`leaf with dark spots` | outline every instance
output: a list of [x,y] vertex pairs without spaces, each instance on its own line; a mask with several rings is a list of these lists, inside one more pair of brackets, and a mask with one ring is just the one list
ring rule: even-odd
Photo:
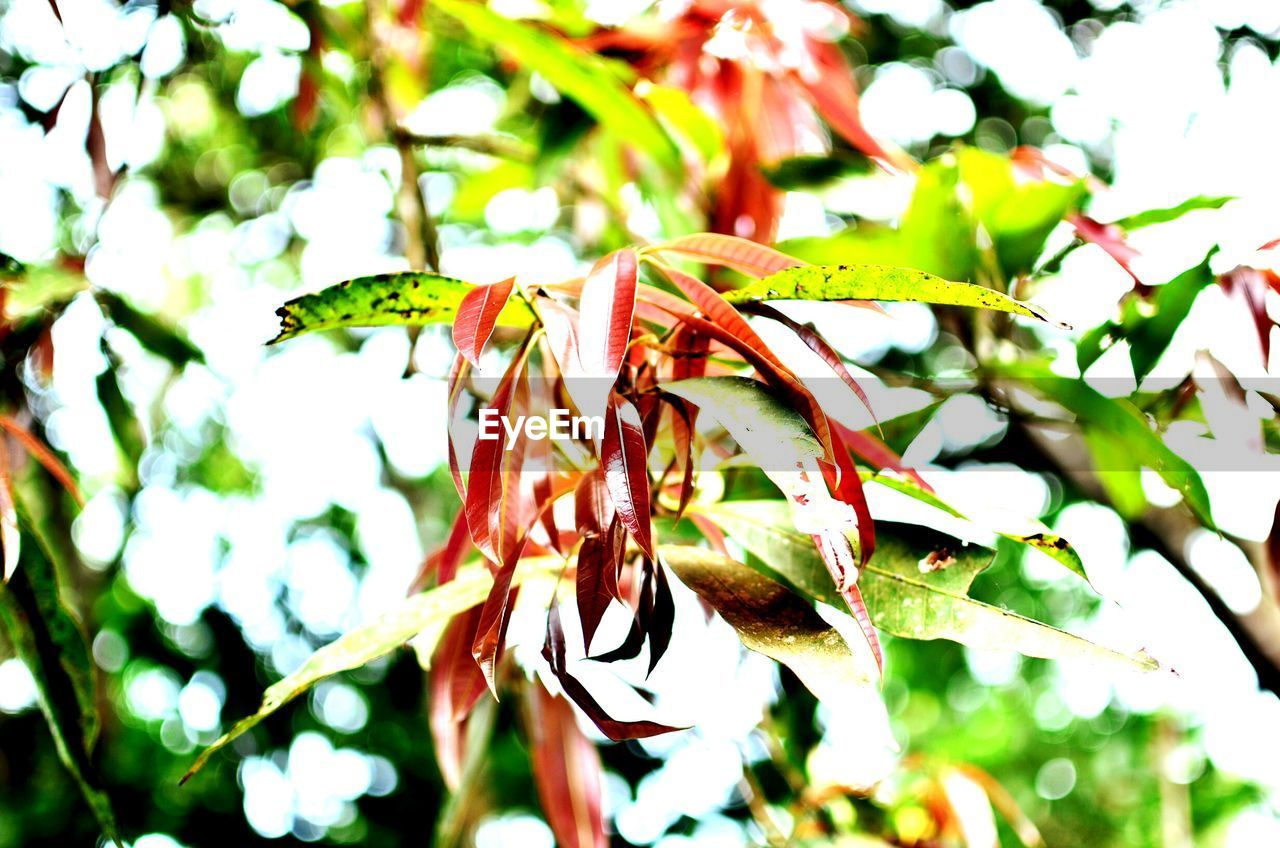
[[580,322],[580,354],[585,376],[611,382],[616,378],[630,340],[636,300],[637,280],[637,259],[634,250],[622,249],[609,254],[596,263],[583,284],[579,304]]
[[[281,331],[269,344],[274,344],[311,331],[344,327],[413,326],[453,322],[465,296],[475,289],[474,285],[457,279],[420,272],[405,272],[356,278],[289,301],[277,310],[281,323]],[[495,320],[500,326],[528,327],[534,316],[522,300],[509,300]]]
[[476,287],[464,295],[460,302],[453,323],[452,336],[456,349],[475,366],[479,366],[479,359],[514,288],[515,276],[497,283]]
[[605,483],[620,520],[646,554],[652,556],[653,540],[650,517],[650,497],[646,447],[639,413],[629,401],[615,394],[611,396],[606,413],[604,435],[601,446],[601,462]]
[[652,246],[648,250],[661,253],[669,253],[706,263],[725,266],[748,276],[764,277],[786,268],[803,264],[802,260],[787,255],[767,246],[745,239],[728,235],[712,233],[700,233],[675,239]]
[[542,650],[542,655],[565,693],[596,725],[603,734],[614,741],[643,738],[685,729],[645,720],[633,721],[622,721],[612,718],[595,699],[581,682],[567,670],[566,645],[558,607],[554,599],[548,613],[547,637]]
[[83,629],[62,601],[56,569],[44,540],[36,533],[29,516],[15,497],[14,511],[22,537],[19,547],[19,565],[7,583],[0,587],[0,617],[15,652],[31,672],[36,687],[37,701],[49,727],[58,755],[84,798],[105,835],[119,846],[120,842],[110,801],[91,758],[100,727],[95,690],[95,671]]
[[567,700],[549,693],[536,679],[526,689],[526,731],[529,739],[532,770],[542,809],[560,848],[605,848],[608,844],[602,809],[603,769],[599,755],[593,743],[585,737],[579,728],[572,708]]
[[1033,318],[1063,327],[1037,308],[991,289],[965,282],[953,282],[926,272],[905,268],[865,264],[861,265],[808,265],[786,269],[742,288],[725,293],[725,299],[732,303],[745,303],[778,300],[837,301],[851,300],[900,301],[990,309]]

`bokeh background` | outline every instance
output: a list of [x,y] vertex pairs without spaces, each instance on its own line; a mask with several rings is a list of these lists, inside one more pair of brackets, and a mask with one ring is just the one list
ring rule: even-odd
[[[396,328],[306,337],[273,349],[274,309],[288,298],[349,277],[406,268],[420,246],[397,211],[415,178],[436,226],[443,273],[487,283],[517,270],[534,280],[572,277],[599,253],[591,217],[602,202],[561,177],[582,114],[547,85],[458,34],[434,40],[432,10],[407,27],[379,2],[0,0],[0,250],[40,285],[8,300],[2,391],[35,411],[32,425],[77,471],[89,501],[78,515],[49,486],[49,509],[69,526],[67,592],[87,621],[105,698],[101,764],[122,828],[136,848],[318,844],[414,845],[429,841],[446,800],[425,726],[421,668],[410,650],[329,681],[242,740],[183,789],[176,783],[199,749],[256,706],[264,686],[298,667],[311,651],[402,599],[425,554],[443,540],[457,506],[445,463],[444,379],[452,350],[445,332]],[[1124,521],[1103,505],[1065,502],[1053,480],[983,456],[1000,424],[964,407],[942,412],[911,446],[908,458],[975,511],[1013,500],[1074,542],[1111,605],[1044,565],[1004,547],[976,594],[1090,635],[1130,632],[1183,676],[1139,681],[942,643],[890,643],[886,697],[896,738],[912,754],[973,762],[993,774],[1034,818],[1050,845],[1280,845],[1280,708],[1203,597],[1159,554],[1130,539]],[[1265,0],[1090,2],[864,0],[846,4],[863,24],[846,46],[856,61],[866,127],[923,159],[958,140],[997,152],[1034,144],[1064,166],[1109,180],[1090,212],[1103,221],[1203,194],[1239,199],[1133,235],[1141,273],[1165,280],[1217,244],[1242,253],[1280,235],[1279,4]],[[806,692],[760,656],[744,655],[730,629],[682,613],[677,633],[689,643],[665,659],[651,685],[701,723],[690,733],[605,748],[608,810],[619,845],[740,845],[752,835],[741,788],[743,760],[761,756],[753,730],[763,703],[837,769],[845,726],[816,710]],[[0,643],[0,848],[93,844],[98,834],[45,732],[29,670]],[[850,220],[891,220],[903,210],[912,181],[854,166],[817,186],[791,181],[778,238],[828,237]],[[550,845],[509,709],[502,708],[474,832],[478,845]],[[1129,279],[1097,247],[1071,251],[1036,299],[1061,319],[1086,327],[1106,318]],[[1179,362],[1206,348],[1243,378],[1271,375],[1226,297],[1214,287],[1203,294],[1166,357]],[[1222,527],[1244,540],[1268,536],[1278,487],[1275,466],[1223,463],[1205,476]],[[928,309],[904,307],[831,336],[846,356],[867,365],[931,351],[938,333]],[[1264,586],[1236,545],[1205,531],[1189,540],[1188,561],[1231,610],[1243,616],[1263,602]],[[532,159],[389,141],[368,83],[380,49],[399,57],[383,82],[413,133],[501,139],[537,152]],[[550,3],[584,23],[619,24],[651,9],[643,0]],[[611,199],[634,233],[660,235],[660,215],[632,185]],[[504,14],[539,14],[537,0],[504,0]],[[1133,379],[1104,356],[1100,376]],[[18,330],[42,339],[31,358]],[[1060,353],[1071,360],[1073,335],[1060,335]]]

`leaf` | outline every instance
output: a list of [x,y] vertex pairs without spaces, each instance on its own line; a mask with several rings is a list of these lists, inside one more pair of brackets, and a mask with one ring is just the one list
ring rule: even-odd
[[674,174],[682,174],[683,164],[679,149],[654,116],[620,80],[609,63],[556,35],[501,15],[482,4],[465,0],[435,0],[434,5],[463,24],[474,37],[489,43],[521,64],[537,72],[557,90],[575,101],[613,135],[647,154],[666,170]]
[[1053,375],[1046,366],[1036,363],[1007,363],[990,366],[994,375],[1014,380],[1031,391],[1043,395],[1076,415],[1087,428],[1106,437],[1116,450],[1110,458],[1120,465],[1110,465],[1106,470],[1132,471],[1144,467],[1151,468],[1171,487],[1180,492],[1193,512],[1212,530],[1216,526],[1213,522],[1207,490],[1194,467],[1168,447],[1139,410],[1126,400],[1109,398],[1099,393],[1082,380]]
[[[434,628],[442,628],[453,617],[484,602],[494,584],[493,578],[486,569],[477,567],[463,570],[451,582],[407,599],[398,606],[366,624],[352,630],[315,652],[300,668],[268,688],[258,711],[236,723],[228,732],[200,754],[181,782],[185,782],[205,765],[213,754],[320,681],[337,673],[359,667],[394,650],[422,632]],[[559,557],[530,557],[520,562],[509,584],[516,587],[535,579],[555,577],[564,565]]]
[[734,236],[710,233],[703,233],[678,238],[652,246],[648,250],[652,252],[672,253],[701,262],[725,266],[751,277],[765,277],[784,269],[804,264],[800,260],[758,243]]
[[507,304],[514,287],[515,276],[500,282],[477,287],[468,292],[460,301],[453,325],[452,336],[456,348],[474,366],[479,367],[479,359],[494,329],[499,316]]
[[636,87],[636,93],[673,132],[676,136],[690,144],[705,164],[711,162],[725,150],[724,134],[718,122],[695,104],[685,91],[671,86],[655,84],[643,79]]
[[102,289],[95,289],[94,297],[114,324],[126,330],[136,338],[141,345],[153,353],[167,360],[176,368],[181,368],[189,362],[204,363],[204,354],[183,333],[150,315],[139,310],[118,294]]
[[0,415],[0,428],[14,437],[24,448],[67,492],[80,508],[84,506],[84,499],[70,471],[56,455],[41,440],[11,417],[7,415]]
[[887,148],[867,131],[860,117],[858,94],[853,71],[838,44],[806,37],[807,62],[795,74],[817,110],[830,127],[856,149],[871,158],[907,170],[914,164],[909,156],[895,147]]
[[608,844],[602,809],[603,767],[595,746],[579,729],[572,707],[565,699],[552,695],[536,680],[526,690],[527,728],[533,774],[540,802],[557,844],[563,848],[605,848]]
[[62,601],[56,569],[44,540],[35,533],[30,518],[20,503],[15,501],[15,515],[22,534],[19,568],[0,589],[0,616],[15,652],[31,672],[36,684],[37,700],[51,732],[60,759],[72,777],[105,835],[121,846],[111,805],[91,757],[100,727],[96,703],[95,671],[82,627]]
[[1066,328],[1063,324],[1052,320],[1038,309],[994,290],[968,283],[953,282],[921,271],[878,265],[856,265],[822,266],[806,265],[784,270],[744,287],[725,293],[725,299],[732,303],[746,303],[779,300],[837,301],[854,300],[903,301],[990,309],[1033,318]]
[[1190,198],[1172,207],[1147,210],[1116,220],[1114,224],[1124,230],[1131,230],[1175,220],[1190,212],[1205,209],[1217,209],[1237,198],[1230,196],[1202,196]]
[[[1028,534],[1019,534],[994,530],[998,535],[1042,552],[1085,580],[1089,581],[1083,562],[1078,553],[1065,538],[1047,531]],[[963,520],[970,520],[964,514],[942,500],[931,490],[924,489],[914,480],[883,474],[859,471],[863,482],[875,483],[899,492]]]
[[582,629],[584,650],[589,652],[593,638],[603,617],[611,602],[619,597],[617,563],[612,556],[613,548],[608,537],[599,533],[593,533],[583,537],[578,553],[576,572],[576,594],[578,611]]
[[665,545],[660,548],[660,555],[682,582],[706,601],[734,628],[744,645],[779,662],[791,669],[810,691],[844,720],[864,723],[863,732],[878,730],[884,740],[890,740],[884,708],[878,692],[879,673],[870,653],[853,651],[843,635],[814,610],[812,604],[786,587],[742,563],[698,547]]
[[636,253],[628,248],[608,254],[596,263],[583,284],[579,303],[580,323],[580,357],[585,376],[599,379],[610,384],[616,379],[630,340],[636,299],[637,277]]
[[478,606],[454,617],[445,630],[432,657],[428,685],[428,715],[435,754],[445,785],[452,793],[459,788],[465,759],[465,731],[466,717],[486,689],[486,681],[469,650],[479,621],[480,608]]
[[[965,546],[924,528],[907,528],[880,521],[877,554],[864,569],[859,581],[874,626],[899,637],[914,639],[947,639],[979,649],[1015,650],[1028,656],[1050,659],[1077,659],[1151,671],[1159,667],[1146,652],[1122,653],[1042,623],[967,597],[970,583],[988,564],[993,552],[978,546]],[[754,555],[747,564],[805,596],[836,606],[841,604],[840,594],[810,540],[786,527],[785,507],[778,501],[732,501],[709,506],[690,506],[718,524],[735,541]]]
[[1040,179],[1019,179],[1013,158],[971,147],[961,147],[955,153],[956,165],[974,215],[990,237],[1002,270],[1008,278],[1029,272],[1043,252],[1048,235],[1082,200],[1088,190],[1083,180],[1077,179],[1063,182]]
[[[281,319],[281,331],[269,344],[275,344],[307,332],[344,327],[413,326],[452,322],[465,296],[474,289],[474,285],[457,279],[419,272],[405,272],[357,278],[288,301],[275,312]],[[509,302],[499,315],[497,324],[527,327],[533,318],[525,302],[517,300]]]
[[650,517],[650,498],[646,447],[643,434],[643,427],[638,411],[629,401],[615,394],[611,396],[606,414],[604,434],[601,446],[601,462],[605,483],[620,520],[635,539],[638,546],[649,556],[653,556],[653,540]]
[[7,446],[0,439],[0,571],[6,584],[17,568],[21,547],[21,535],[19,529]]
[[567,669],[565,640],[557,603],[553,600],[548,613],[547,635],[542,651],[542,656],[566,694],[593,722],[602,733],[615,742],[648,737],[687,728],[669,726],[647,720],[623,721],[612,718],[581,683]]

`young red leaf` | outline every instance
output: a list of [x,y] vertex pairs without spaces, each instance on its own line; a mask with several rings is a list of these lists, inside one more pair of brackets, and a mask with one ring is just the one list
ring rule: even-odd
[[580,317],[581,362],[586,375],[612,381],[617,375],[629,344],[635,308],[638,270],[636,253],[630,249],[622,249],[607,255],[597,262],[583,284],[579,305]]
[[747,275],[762,278],[787,268],[805,264],[803,261],[756,242],[730,235],[703,233],[679,238],[653,246],[651,250],[658,252],[669,252],[705,263],[721,265]]
[[811,324],[801,324],[767,303],[757,303],[750,306],[750,311],[784,325],[798,336],[812,352],[819,356],[823,361],[851,390],[870,414],[878,427],[878,422],[867,395],[848,370],[840,356]]
[[427,557],[411,585],[410,594],[424,590],[432,573],[436,573],[436,585],[444,585],[453,579],[470,545],[469,530],[464,512],[460,511],[452,524],[450,533],[443,545]]
[[474,288],[463,297],[458,307],[452,330],[453,341],[458,351],[473,365],[478,367],[479,359],[514,288],[515,276],[502,281]]
[[915,470],[905,465],[900,455],[877,437],[867,432],[852,430],[839,422],[832,420],[833,430],[844,442],[849,449],[876,469],[889,469],[910,478],[927,491],[933,493],[933,489]]
[[558,607],[554,599],[548,613],[548,629],[542,652],[543,657],[566,694],[596,725],[599,730],[611,740],[616,741],[649,737],[686,728],[669,726],[647,720],[633,721],[622,721],[612,718],[581,683],[567,671],[565,640]]
[[84,507],[84,500],[70,471],[46,445],[32,433],[8,415],[0,415],[0,428],[10,433],[24,448],[71,496],[78,506]]
[[467,715],[485,690],[485,678],[471,656],[469,649],[479,620],[480,608],[474,607],[466,612],[456,616],[446,629],[432,657],[428,688],[429,722],[438,764],[446,786],[452,791],[459,785],[464,757],[464,726]]
[[591,741],[586,738],[578,727],[572,707],[565,699],[549,694],[536,679],[528,689],[530,751],[533,774],[542,808],[558,845],[562,848],[605,848],[608,844],[602,812],[603,771],[599,755]]
[[511,589],[512,580],[526,541],[527,536],[513,547],[494,576],[494,583],[481,609],[472,645],[472,655],[492,693],[497,697],[496,680],[496,666],[502,655],[510,613],[518,589]]
[[652,558],[654,550],[650,518],[650,497],[647,467],[647,449],[643,435],[642,423],[636,408],[628,401],[615,394],[610,396],[605,418],[605,428],[601,446],[601,462],[605,483],[614,506],[622,523],[631,533],[642,550]]
[[652,611],[646,623],[646,627],[650,648],[648,674],[652,673],[668,648],[672,637],[675,615],[674,601],[665,568],[661,562],[654,563],[646,559],[644,563],[645,571],[653,573],[654,597]]
[[855,559],[848,539],[835,530],[812,535],[813,541],[849,610],[857,622],[875,657],[878,666],[883,672],[883,653],[877,635],[856,582],[859,575],[860,565]]
[[584,649],[589,652],[593,638],[604,615],[612,600],[619,597],[617,572],[618,564],[612,557],[613,550],[606,535],[595,533],[584,537],[579,548],[576,573],[576,593],[578,610],[582,629]]
[[602,470],[597,467],[583,475],[575,491],[575,522],[578,533],[582,535],[601,532],[612,524],[614,519],[614,507],[605,484]]
[[852,71],[839,46],[834,43],[805,38],[809,63],[797,71],[797,77],[815,107],[830,127],[856,149],[874,160],[906,170],[914,166],[912,160],[901,150],[885,146],[871,136],[862,123],[859,111],[859,98]]
[[835,465],[834,469],[825,463],[822,464],[828,487],[836,498],[852,507],[856,515],[859,538],[860,566],[865,565],[874,552],[875,544],[874,527],[863,489],[862,482],[848,449],[838,433],[833,433]]
[[1134,281],[1136,292],[1144,295],[1151,289],[1135,274],[1131,262],[1139,256],[1139,252],[1127,243],[1124,231],[1116,224],[1103,224],[1080,213],[1072,213],[1066,219],[1075,228],[1077,236],[1083,241],[1096,245],[1113,258],[1129,275]]
[[457,418],[459,404],[468,367],[467,360],[460,354],[455,357],[448,376],[447,433],[447,451],[451,477],[460,500],[466,503],[466,487],[463,480],[454,442],[454,430],[453,425]]

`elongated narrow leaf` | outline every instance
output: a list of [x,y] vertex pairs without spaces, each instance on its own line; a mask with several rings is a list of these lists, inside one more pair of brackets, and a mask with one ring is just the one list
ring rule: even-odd
[[637,291],[637,261],[635,251],[623,249],[609,254],[596,263],[583,285],[580,300],[580,357],[586,376],[597,378],[610,382],[616,378],[630,340]]
[[445,784],[452,792],[458,789],[465,760],[465,732],[466,716],[486,690],[486,682],[471,654],[470,648],[479,619],[480,607],[474,608],[455,617],[448,625],[432,657],[428,686],[428,716],[436,758]]
[[903,301],[989,309],[1033,318],[1060,326],[1037,308],[990,289],[970,283],[954,282],[917,270],[879,265],[807,265],[786,269],[742,288],[725,293],[725,297],[731,304],[777,300],[842,301],[849,300]]
[[0,568],[4,583],[8,581],[17,567],[21,548],[21,536],[19,529],[7,446],[0,439]]
[[90,758],[100,727],[96,704],[94,668],[83,629],[61,600],[57,573],[44,541],[40,539],[21,503],[16,503],[15,510],[22,537],[19,566],[8,582],[0,587],[0,617],[18,658],[24,662],[35,680],[38,703],[49,727],[58,755],[77,785],[104,834],[116,844],[121,845],[110,801]]
[[[1067,540],[1046,530],[1028,534],[1006,532],[996,529],[998,535],[1042,552],[1087,581],[1088,577],[1083,562],[1078,553]],[[963,520],[969,520],[967,516],[944,501],[935,492],[922,488],[916,480],[891,475],[860,470],[859,474],[864,482],[882,485]]]
[[619,518],[644,552],[652,557],[653,539],[650,517],[650,497],[647,464],[647,449],[644,440],[642,423],[637,410],[630,402],[616,395],[612,395],[606,415],[604,435],[601,447],[601,465],[606,485]]
[[589,652],[596,631],[605,613],[612,601],[619,598],[617,565],[612,556],[613,549],[607,536],[598,532],[584,536],[578,554],[576,574],[576,592],[578,612],[581,623],[584,648]]
[[[465,296],[475,289],[474,285],[457,279],[417,272],[405,272],[358,278],[289,301],[276,311],[281,319],[281,331],[270,343],[275,344],[306,332],[344,327],[365,327],[395,325],[413,326],[453,322]],[[533,317],[526,304],[519,300],[508,302],[495,323],[513,326],[528,326]]]
[[540,75],[559,91],[575,101],[613,135],[647,154],[671,173],[680,174],[684,168],[678,148],[655,117],[622,82],[611,67],[592,54],[551,33],[501,15],[481,3],[464,0],[432,0],[435,6],[459,21],[477,38],[492,44],[500,51]]
[[682,237],[652,246],[649,251],[673,254],[706,263],[720,265],[753,277],[766,277],[784,269],[804,264],[801,260],[756,242],[734,236],[711,233],[703,233]]
[[882,745],[893,748],[884,706],[879,696],[877,665],[868,651],[854,651],[845,637],[815,611],[811,603],[786,587],[743,564],[699,547],[664,545],[659,554],[684,584],[708,602],[737,632],[744,645],[790,667],[800,680],[844,721],[856,721],[862,733],[877,736]]
[[1172,221],[1194,211],[1206,209],[1218,209],[1235,198],[1231,196],[1197,196],[1188,199],[1174,206],[1148,210],[1131,215],[1112,222],[1125,231]]
[[151,314],[139,310],[118,294],[102,289],[94,289],[94,297],[114,324],[128,331],[144,348],[169,361],[175,368],[180,368],[190,362],[204,362],[203,352],[180,331],[159,320]]
[[69,469],[41,440],[11,417],[7,415],[0,415],[0,428],[12,435],[23,447],[68,493],[79,506],[84,506],[84,499]]
[[[965,545],[924,528],[896,526],[880,522],[878,553],[863,571],[859,584],[875,627],[894,635],[912,639],[949,639],[978,649],[1014,650],[1029,656],[1050,659],[1078,659],[1146,671],[1158,669],[1157,663],[1144,651],[1127,653],[1104,647],[1054,627],[967,597],[971,581],[990,561],[992,552],[979,546]],[[803,536],[786,528],[786,506],[776,501],[734,501],[707,507],[694,505],[690,508],[706,515],[755,556],[747,563],[807,596],[839,607],[842,599],[813,545]]]
[[647,720],[618,720],[610,716],[583,685],[568,671],[566,645],[558,605],[553,601],[548,614],[547,636],[541,653],[567,696],[585,713],[607,737],[614,741],[643,738],[684,729]]
[[559,846],[563,848],[605,848],[608,844],[602,811],[603,767],[594,744],[579,729],[573,710],[566,699],[549,694],[536,679],[528,688],[526,699],[528,718],[527,725],[533,774],[543,811]]
[[515,277],[489,285],[479,286],[466,293],[459,304],[453,324],[452,336],[457,350],[475,366],[479,365],[478,361],[496,325],[500,314],[506,306],[514,287]]
[[[410,598],[367,624],[356,628],[318,650],[297,670],[268,688],[258,711],[237,723],[222,737],[201,753],[184,778],[183,783],[202,768],[213,754],[320,681],[337,673],[359,667],[394,650],[419,634],[442,626],[456,615],[484,602],[494,584],[493,578],[485,568],[474,567],[462,571],[449,583]],[[527,581],[555,577],[564,565],[559,557],[531,557],[521,561],[510,581],[512,588]]]
[[990,369],[995,375],[1016,380],[1033,392],[1043,395],[1078,416],[1087,429],[1103,435],[1113,449],[1105,471],[1135,471],[1143,467],[1152,468],[1171,487],[1180,492],[1193,512],[1210,528],[1214,527],[1208,494],[1198,473],[1192,465],[1168,447],[1139,410],[1126,400],[1106,397],[1081,380],[1056,376],[1039,363],[997,364]]
[[830,127],[858,151],[882,163],[905,169],[912,166],[911,158],[899,149],[882,144],[867,131],[860,117],[858,92],[853,71],[840,47],[834,43],[808,38],[805,45],[809,61],[795,74],[815,107]]

